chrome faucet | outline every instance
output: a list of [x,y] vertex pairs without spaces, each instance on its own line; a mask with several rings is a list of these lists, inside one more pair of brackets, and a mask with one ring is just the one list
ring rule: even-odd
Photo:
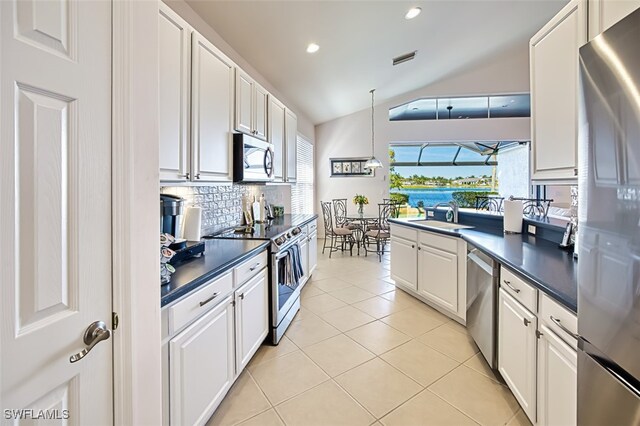
[[452,200],[453,201],[446,202],[442,202],[438,203],[432,207],[430,208],[435,211],[438,207],[443,206],[449,207],[453,213],[453,221],[454,223],[458,223],[458,219],[459,205],[456,201]]

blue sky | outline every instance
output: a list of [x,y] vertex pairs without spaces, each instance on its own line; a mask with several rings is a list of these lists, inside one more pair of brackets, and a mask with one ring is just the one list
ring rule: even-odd
[[[460,176],[466,177],[471,176],[491,175],[492,171],[492,166],[431,166],[411,167],[407,166],[399,167],[395,166],[395,171],[405,178],[414,174],[428,176],[441,176],[449,178]],[[440,162],[452,162],[458,148],[454,146],[436,146],[432,145],[425,149],[422,154],[421,161]],[[420,150],[420,146],[416,145],[411,145],[399,146],[397,145],[392,147],[395,153],[395,158],[397,162],[417,162]],[[457,161],[482,161],[486,160],[486,156],[482,156],[468,149],[462,149],[457,157]]]
[[423,166],[421,167],[395,167],[395,172],[399,173],[401,176],[406,177],[414,175],[414,174],[428,176],[441,176],[449,178],[460,176],[466,177],[471,175],[478,176],[486,175],[491,176],[492,172],[492,166],[455,166],[431,167]]

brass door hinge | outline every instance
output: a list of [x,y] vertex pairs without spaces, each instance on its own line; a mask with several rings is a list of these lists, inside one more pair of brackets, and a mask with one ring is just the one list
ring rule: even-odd
[[114,331],[118,328],[119,322],[119,317],[117,313],[116,312],[112,312],[112,330]]

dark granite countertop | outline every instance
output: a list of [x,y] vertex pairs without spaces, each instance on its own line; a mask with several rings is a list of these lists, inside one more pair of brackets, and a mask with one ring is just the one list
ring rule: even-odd
[[514,270],[536,287],[573,312],[577,313],[577,261],[573,258],[572,254],[559,249],[557,244],[528,234],[503,234],[500,230],[476,228],[471,229],[449,230],[425,227],[406,219],[389,219],[390,222],[412,227],[418,229],[462,238],[469,243],[477,247],[502,264]]
[[318,214],[295,214],[297,215],[286,214],[265,223],[254,223],[251,233],[235,233],[233,228],[228,229],[205,237],[206,238],[245,239],[258,239],[269,240],[297,226],[302,226],[318,218]]
[[161,307],[166,305],[185,295],[219,275],[229,270],[240,263],[265,249],[270,245],[269,241],[259,240],[244,240],[213,239],[205,241],[205,252],[201,257],[188,260],[178,265],[170,283],[161,287]]

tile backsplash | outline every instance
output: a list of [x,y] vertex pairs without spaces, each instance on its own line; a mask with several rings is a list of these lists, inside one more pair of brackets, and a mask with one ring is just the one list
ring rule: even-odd
[[214,233],[226,228],[238,225],[242,222],[242,208],[244,198],[253,201],[253,197],[259,197],[263,192],[268,203],[284,206],[286,214],[291,211],[291,187],[287,185],[248,185],[226,184],[213,184],[211,185],[185,186],[174,187],[168,186],[159,188],[161,193],[176,195],[187,199],[185,206],[194,206],[202,208],[202,231],[203,235]]

